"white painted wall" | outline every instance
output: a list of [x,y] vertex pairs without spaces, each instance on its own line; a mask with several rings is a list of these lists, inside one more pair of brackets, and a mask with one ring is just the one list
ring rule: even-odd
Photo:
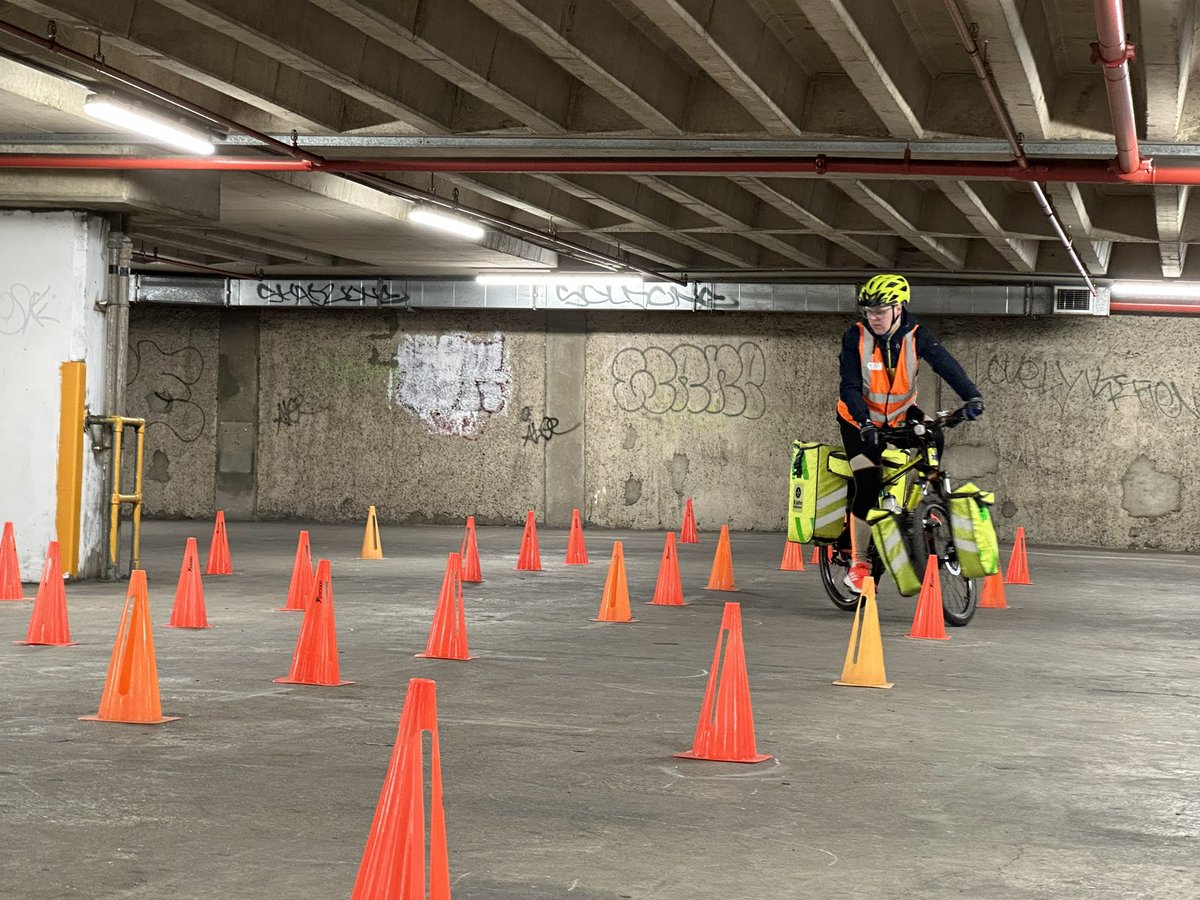
[[[103,405],[105,361],[105,316],[94,307],[104,291],[106,225],[102,219],[82,213],[0,211],[0,436],[0,521],[13,521],[23,581],[38,581],[47,545],[56,535],[57,473],[61,362],[80,359],[87,363],[87,403],[92,410],[100,411]],[[101,541],[100,509],[102,474],[85,437],[84,508],[81,524],[80,565],[94,561]]]

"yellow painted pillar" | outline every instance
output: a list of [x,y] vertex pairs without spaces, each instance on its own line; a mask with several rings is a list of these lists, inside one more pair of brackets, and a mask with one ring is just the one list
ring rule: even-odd
[[63,573],[73,578],[78,574],[78,563],[82,493],[86,363],[82,361],[68,361],[61,364],[61,398],[58,455],[56,525]]

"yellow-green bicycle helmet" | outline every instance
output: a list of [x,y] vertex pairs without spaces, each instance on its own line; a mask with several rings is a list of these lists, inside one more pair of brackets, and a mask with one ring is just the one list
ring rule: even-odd
[[906,304],[910,298],[910,288],[909,283],[905,277],[897,274],[880,274],[869,279],[861,288],[858,294],[857,303],[858,307],[875,307]]

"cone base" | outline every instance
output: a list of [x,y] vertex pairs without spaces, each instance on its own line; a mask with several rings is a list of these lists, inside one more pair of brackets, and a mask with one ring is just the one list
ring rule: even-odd
[[591,565],[590,561],[573,561],[567,560],[563,563],[566,565]]
[[891,689],[895,684],[891,682],[886,682],[875,684],[868,684],[856,682],[852,682],[836,680],[831,684],[839,686],[847,686],[871,688],[884,689]]
[[462,578],[461,581],[465,584],[480,584],[484,583],[484,579],[480,578],[478,579],[474,579]]
[[636,623],[640,620],[632,617],[628,619],[612,619],[592,618],[591,621],[596,622],[606,623],[627,624]]
[[98,715],[77,716],[77,720],[84,721],[91,721],[121,724],[152,725],[156,725],[163,724],[179,720],[182,717],[176,716],[166,716],[157,720],[149,721],[136,721],[130,720],[108,719],[102,718]]
[[1022,579],[1020,578],[1009,580],[1006,578],[1004,582],[1005,586],[1014,585],[1030,585],[1033,583],[1027,578]]
[[286,607],[273,608],[273,611],[300,612],[304,612],[307,610],[303,607]]
[[206,571],[202,574],[205,576],[231,576],[234,574],[232,570],[226,571]]
[[927,640],[950,641],[950,636],[933,636],[919,635],[910,633],[905,635],[906,638],[920,640]]
[[34,598],[29,598],[22,596],[20,597],[6,597],[0,598],[0,602],[20,602]]
[[273,683],[320,686],[342,686],[351,685],[357,682],[351,681],[323,682],[304,681],[293,679],[286,677],[272,679]]
[[58,646],[63,647],[70,646],[74,646],[79,642],[69,641],[64,643],[41,641],[14,640],[10,642],[15,645],[34,646]]
[[467,656],[463,657],[459,656],[443,656],[435,654],[423,653],[414,654],[414,658],[439,659],[459,661],[466,661],[475,660],[479,658],[478,656]]
[[177,625],[168,623],[165,627],[170,628],[192,630],[201,630],[213,628],[215,626],[211,624],[199,625]]
[[722,762],[726,762],[752,764],[768,760],[772,758],[772,754],[755,754],[752,758],[738,759],[732,758],[712,757],[700,755],[690,751],[676,753],[672,755],[678,758]]
[[662,606],[684,606],[689,605],[685,601],[671,602],[666,602],[650,601],[645,605]]
[[516,566],[514,570],[517,571],[543,571],[543,568],[541,566],[535,567],[530,567]]
[[705,586],[704,590],[726,592],[739,592],[740,589],[732,586],[728,587],[721,587],[710,584]]
[[698,539],[689,539],[681,537],[678,541],[678,543],[696,544],[700,543]]

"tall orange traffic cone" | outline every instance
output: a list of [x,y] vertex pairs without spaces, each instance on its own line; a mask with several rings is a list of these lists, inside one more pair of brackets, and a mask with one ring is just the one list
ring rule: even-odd
[[42,574],[25,640],[12,643],[30,645],[69,646],[73,643],[70,638],[64,585],[61,567],[59,542],[51,541],[48,546]]
[[682,590],[681,579],[675,542],[674,532],[667,532],[654,595],[651,605],[685,605]]
[[589,564],[581,523],[579,509],[573,509],[565,561],[569,565],[584,565]]
[[893,687],[893,683],[886,681],[880,628],[876,603],[874,579],[869,576],[864,579],[863,589],[860,595],[841,676],[832,684],[844,686],[856,686],[886,689]]
[[210,546],[205,574],[212,575],[232,575],[231,559],[226,529],[225,519],[223,511],[218,510]]
[[360,555],[360,559],[383,559],[376,508],[372,504],[369,508]]
[[24,599],[18,558],[12,521],[4,523],[3,530],[3,536],[0,540],[0,601],[15,601]]
[[687,498],[685,502],[685,509],[679,539],[680,543],[698,543],[698,537],[693,507],[692,498]]
[[313,592],[302,622],[289,676],[273,679],[275,683],[333,686],[349,685],[354,682],[340,680],[330,564],[329,560],[323,559],[318,562]]
[[804,571],[804,566],[802,548],[801,543],[790,541],[786,541],[784,554],[779,569],[787,571]]
[[300,531],[287,598],[284,607],[276,608],[276,611],[304,611],[313,588],[314,578],[309,537],[309,531]]
[[[409,684],[401,715],[397,736],[352,893],[352,900],[451,900],[438,736],[435,682],[414,677]],[[430,732],[430,828],[426,836],[423,773],[423,734]],[[425,860],[427,845],[429,854],[428,893]]]
[[[742,634],[740,603],[726,602],[723,617],[692,749],[675,755],[682,758],[748,763],[757,763],[771,758],[769,754],[758,754],[756,746],[751,703]],[[724,644],[724,661],[720,656]]]
[[416,654],[417,657],[459,660],[467,660],[475,658],[469,655],[461,578],[461,556],[457,553],[450,553],[425,652]]
[[942,595],[937,557],[931,554],[928,558],[922,586],[919,596],[911,629],[907,637],[916,639],[949,640],[944,624]]
[[127,597],[112,654],[98,713],[93,716],[81,716],[80,720],[144,724],[161,724],[179,719],[162,715],[157,668],[150,615],[145,570],[136,569],[131,572]]
[[483,583],[477,546],[476,527],[474,516],[468,516],[460,550],[462,565],[461,580],[465,583]]
[[195,538],[187,538],[184,557],[177,586],[172,614],[168,623],[169,627],[200,629],[208,628],[204,596],[198,556],[197,542]]
[[1007,609],[1003,577],[1000,572],[984,577],[982,592],[977,604],[979,609]]
[[1023,526],[1019,526],[1016,531],[1015,540],[1005,578],[1007,584],[1027,585],[1031,583],[1028,567],[1025,534]]
[[604,622],[636,622],[631,613],[626,571],[625,567],[622,542],[616,541],[613,545],[612,555],[598,615],[593,621]]
[[516,570],[541,571],[540,555],[538,545],[534,513],[532,510],[527,512],[526,520]]
[[706,590],[734,591],[738,590],[735,586],[728,524],[722,526],[708,584],[706,586]]

